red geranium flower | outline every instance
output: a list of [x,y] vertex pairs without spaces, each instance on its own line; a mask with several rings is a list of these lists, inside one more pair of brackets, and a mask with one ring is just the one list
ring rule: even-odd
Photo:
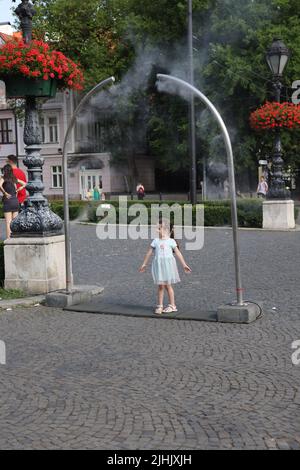
[[83,73],[79,66],[59,51],[51,50],[49,44],[40,41],[34,40],[29,44],[25,44],[23,40],[11,41],[0,47],[0,77],[5,78],[5,75],[22,75],[28,78],[34,78],[41,77],[45,80],[52,79],[57,79],[58,89],[70,88],[77,90],[82,90],[84,81]]
[[300,105],[296,105],[292,103],[288,102],[279,103],[277,102],[267,102],[262,106],[250,115],[250,125],[253,129],[258,131],[263,130],[278,128],[296,129],[300,129]]

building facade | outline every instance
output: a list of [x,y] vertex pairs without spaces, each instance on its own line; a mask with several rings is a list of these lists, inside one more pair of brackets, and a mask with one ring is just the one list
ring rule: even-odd
[[[135,173],[133,177],[130,163],[113,164],[111,152],[104,146],[102,137],[103,131],[101,122],[90,118],[88,109],[85,115],[77,122],[71,134],[68,146],[69,192],[70,199],[85,199],[89,191],[97,186],[107,195],[114,193],[126,193],[131,191],[138,180],[142,181],[147,191],[155,191],[155,174],[154,161],[142,152],[135,159]],[[67,128],[79,98],[73,91],[58,92],[55,98],[47,100],[41,105],[39,118],[41,139],[41,153],[45,160],[43,172],[44,194],[51,199],[61,199],[63,192],[62,157],[62,149]],[[0,168],[4,166],[8,154],[18,155],[20,168],[25,169],[23,162],[25,151],[23,140],[24,124],[5,95],[5,85],[3,80],[0,84]],[[0,25],[0,46],[12,38],[14,34],[8,24]]]

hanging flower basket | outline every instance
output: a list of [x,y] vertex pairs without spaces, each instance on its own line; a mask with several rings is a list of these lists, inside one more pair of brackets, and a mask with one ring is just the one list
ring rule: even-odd
[[21,98],[25,96],[33,96],[38,97],[51,98],[55,97],[57,89],[57,81],[53,79],[48,80],[28,78],[24,78],[20,76],[9,75],[5,77],[6,93],[6,98]]
[[41,41],[34,40],[30,44],[26,44],[22,41],[11,41],[0,47],[0,77],[6,84],[8,98],[18,98],[27,96],[54,97],[57,89],[67,89],[82,90],[84,80],[83,73],[77,64],[72,61],[59,51],[51,50],[49,45]]
[[277,103],[279,102],[267,102],[262,106],[255,111],[250,115],[250,126],[255,130],[259,131],[266,130],[270,130],[278,128],[293,129],[300,129],[300,106],[289,102]]

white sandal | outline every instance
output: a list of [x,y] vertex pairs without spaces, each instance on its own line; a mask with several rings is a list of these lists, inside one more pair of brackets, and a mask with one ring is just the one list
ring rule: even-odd
[[155,310],[155,314],[160,315],[163,313],[163,305],[157,305],[156,309]]
[[177,307],[174,305],[169,304],[168,307],[166,307],[163,311],[163,313],[169,313],[178,312]]

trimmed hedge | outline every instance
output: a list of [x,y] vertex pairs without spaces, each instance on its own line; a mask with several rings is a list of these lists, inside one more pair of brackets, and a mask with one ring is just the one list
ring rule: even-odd
[[[263,223],[262,200],[258,199],[238,199],[238,219],[240,227],[261,228]],[[231,226],[231,200],[217,200],[215,201],[207,201],[204,203],[205,209],[204,215],[205,219],[205,226]],[[87,219],[91,222],[95,223],[100,220],[96,215],[97,208],[100,204],[99,201],[70,201],[70,220],[80,219],[84,211],[87,210]],[[154,200],[140,201],[136,201],[127,200],[127,208],[138,203],[143,205],[149,210],[152,204],[161,205],[161,204],[168,205],[178,204],[183,207],[188,202],[184,201],[161,201]],[[63,201],[56,201],[51,203],[51,209],[64,220]],[[119,200],[112,201],[103,201],[102,204],[110,204],[116,208],[117,216],[117,223],[119,220]],[[298,218],[299,212],[299,208],[295,206],[295,217]],[[128,217],[127,223],[130,223],[135,217]],[[0,207],[0,217],[3,216],[3,209]],[[195,225],[195,211],[193,214],[193,225]],[[149,213],[148,224],[151,220]]]
[[263,217],[262,200],[248,199],[246,200],[239,200],[237,205],[238,207],[238,218],[239,226],[242,227],[258,228],[262,228],[263,224]]
[[[86,205],[86,203],[82,202],[75,202],[71,201],[69,204],[69,214],[70,220],[75,220],[79,218],[82,214]],[[55,202],[51,203],[51,210],[56,214],[63,220],[64,220],[64,207],[63,202]]]
[[[205,204],[204,217],[204,225],[207,226],[226,226],[230,225],[231,221],[231,211],[230,207],[226,206],[206,206]],[[195,224],[195,218],[192,223]]]
[[[231,226],[231,206],[230,201],[209,201],[204,204],[205,209],[204,214],[204,226]],[[258,228],[262,227],[262,200],[242,200],[238,202],[238,215],[239,225],[242,227],[249,227]],[[96,216],[96,214],[99,203],[97,204],[91,204],[88,211],[88,221],[95,223],[102,219]],[[120,215],[120,209],[118,206],[118,201],[106,201],[105,204],[109,204],[115,207],[116,213],[117,223],[119,223]],[[148,210],[148,223],[151,223],[151,217],[150,210],[151,202],[148,201],[143,204]],[[193,207],[193,225],[196,225],[196,209]],[[127,216],[127,223],[129,223],[136,218]],[[137,202],[128,201],[128,207]],[[173,202],[169,202],[169,206],[175,203]],[[108,210],[105,214],[106,215],[110,214]],[[179,204],[183,206],[187,202]],[[165,200],[162,204],[166,204]]]
[[[237,199],[238,217],[238,222],[240,227],[251,228],[262,228],[263,224],[263,213],[262,206],[263,200],[255,198],[247,199]],[[205,220],[204,223],[205,226],[231,226],[231,200],[211,200],[204,203],[205,210],[204,215]],[[164,201],[160,202],[156,200],[154,201],[134,201],[128,200],[127,205],[129,208],[134,204],[140,203],[149,209],[152,204],[165,204],[169,205],[178,204],[182,206],[188,203],[185,201]],[[95,223],[99,221],[96,215],[96,212],[99,202],[89,202],[88,220]],[[106,201],[102,203],[113,205],[116,209],[117,215],[117,224],[119,220],[119,202],[114,200],[115,201]],[[300,208],[295,206],[295,218],[298,218]],[[193,225],[195,225],[195,212],[193,215]],[[130,223],[133,218],[128,218],[128,223]],[[149,215],[149,224],[151,220]]]

